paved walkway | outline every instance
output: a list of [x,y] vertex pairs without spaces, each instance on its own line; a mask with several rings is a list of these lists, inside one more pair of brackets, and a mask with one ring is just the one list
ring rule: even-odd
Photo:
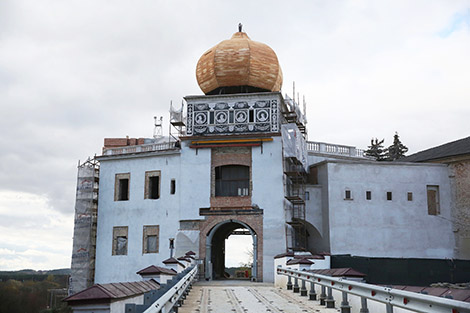
[[320,306],[318,301],[309,301],[307,297],[302,297],[284,289],[275,288],[272,284],[243,282],[237,281],[215,281],[213,282],[199,282],[193,285],[193,288],[186,299],[183,306],[179,308],[178,313],[228,313],[232,312],[241,313],[262,313],[266,312],[281,313],[315,312],[326,313],[335,313],[341,311],[338,309],[327,309],[323,306]]

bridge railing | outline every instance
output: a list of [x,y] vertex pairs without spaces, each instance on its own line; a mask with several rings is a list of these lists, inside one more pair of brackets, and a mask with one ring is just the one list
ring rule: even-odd
[[177,312],[177,309],[184,301],[191,288],[193,282],[197,279],[198,269],[197,264],[186,270],[165,284],[161,286],[161,289],[149,292],[144,295],[144,305],[128,304],[125,305],[125,313],[164,313]]
[[[351,312],[351,307],[348,300],[348,295],[352,295],[360,297],[361,301],[361,309],[355,312],[368,313],[369,311],[367,305],[368,300],[385,304],[385,311],[388,313],[393,313],[394,308],[400,308],[411,312],[432,313],[462,313],[470,312],[470,303],[412,292],[394,289],[387,287],[363,283],[342,278],[337,278],[313,273],[305,271],[300,271],[282,267],[277,267],[277,274],[288,276],[287,289],[295,292],[299,292],[301,296],[307,296],[307,291],[306,284],[310,282],[310,289],[309,296],[311,300],[317,300],[317,295],[315,289],[315,283],[321,287],[321,293],[319,296],[320,304],[330,308],[334,308],[333,290],[339,291],[342,296],[342,300],[340,308],[342,313],[347,313]],[[301,286],[298,285],[300,280]]]

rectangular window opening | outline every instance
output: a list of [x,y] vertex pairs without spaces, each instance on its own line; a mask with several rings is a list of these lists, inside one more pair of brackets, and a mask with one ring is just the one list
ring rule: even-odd
[[407,199],[408,201],[412,201],[413,199],[413,193],[412,192],[408,192],[407,195]]
[[305,199],[306,201],[310,200],[310,195],[309,191],[306,191],[305,194]]
[[144,226],[143,229],[143,254],[150,253],[158,253],[159,247],[158,239],[159,233],[159,227],[158,225],[154,225],[152,226]]
[[148,171],[150,172],[145,172],[145,189],[144,198],[147,199],[159,199],[160,195],[160,171]]
[[175,179],[172,179],[170,185],[170,194],[175,194],[176,190],[176,183]]
[[428,214],[431,215],[439,215],[440,213],[439,191],[439,186],[434,186],[428,185],[427,188],[427,196]]
[[249,123],[253,123],[254,121],[254,111],[255,110],[251,109],[249,111]]
[[392,192],[387,192],[387,200],[390,201],[392,200]]
[[129,200],[129,189],[130,177],[130,173],[123,173],[121,174],[116,174],[115,179],[115,189],[114,200],[117,201],[125,201]]
[[352,200],[351,191],[349,190],[345,190],[345,200]]
[[116,227],[113,227],[113,244],[112,255],[127,255],[128,241],[128,227],[126,226],[120,226]]
[[371,200],[371,191],[366,191],[366,200]]
[[250,192],[249,190],[250,184],[250,169],[248,166],[238,165],[223,165],[215,168],[215,196],[249,196]]

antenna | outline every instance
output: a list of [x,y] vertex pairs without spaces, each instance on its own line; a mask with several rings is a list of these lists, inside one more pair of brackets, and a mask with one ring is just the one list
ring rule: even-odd
[[160,138],[163,136],[162,131],[162,122],[163,118],[161,115],[159,119],[157,119],[157,116],[154,116],[154,131],[153,136],[155,139]]
[[306,104],[305,95],[303,95],[303,106],[304,116],[306,116]]
[[292,98],[295,102],[295,81],[293,81],[293,96]]

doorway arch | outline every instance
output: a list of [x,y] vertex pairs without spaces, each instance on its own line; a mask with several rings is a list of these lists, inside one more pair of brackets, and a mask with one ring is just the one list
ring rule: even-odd
[[247,223],[234,219],[230,219],[225,221],[220,222],[210,229],[206,236],[205,276],[206,280],[210,280],[223,277],[225,266],[225,239],[235,230],[241,228],[247,229],[249,231],[252,238],[253,245],[253,249],[252,280],[256,280],[258,265],[258,240],[256,232]]

